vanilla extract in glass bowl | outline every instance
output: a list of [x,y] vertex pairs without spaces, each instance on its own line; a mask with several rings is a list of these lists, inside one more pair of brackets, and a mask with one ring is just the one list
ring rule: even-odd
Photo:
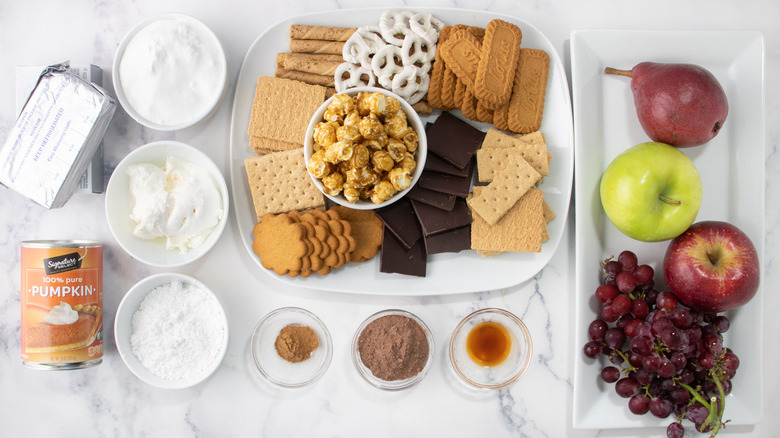
[[532,342],[530,333],[524,323],[512,313],[502,309],[486,308],[474,312],[465,317],[454,330],[450,340],[449,351],[450,362],[454,373],[467,384],[480,389],[496,389],[504,387],[516,381],[528,368],[532,354]]

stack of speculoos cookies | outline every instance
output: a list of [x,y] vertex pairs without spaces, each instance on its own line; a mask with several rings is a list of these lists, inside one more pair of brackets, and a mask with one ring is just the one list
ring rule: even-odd
[[[495,19],[484,28],[462,25],[445,26],[440,33],[426,102],[443,113],[427,128],[429,154],[422,177],[407,198],[375,211],[361,211],[339,206],[330,207],[307,173],[302,148],[306,127],[315,110],[334,93],[332,86],[335,68],[341,61],[340,50],[354,28],[296,25],[290,26],[290,53],[278,53],[276,75],[259,77],[249,129],[251,149],[258,155],[245,160],[247,175],[257,216],[254,247],[264,267],[282,275],[307,277],[313,273],[324,275],[350,262],[364,262],[381,251],[379,271],[424,276],[427,255],[473,249],[486,256],[508,251],[540,252],[542,243],[550,238],[545,225],[555,217],[537,186],[549,172],[550,159],[541,125],[550,59],[543,50],[521,48],[522,32],[516,25]],[[459,108],[466,118],[495,125],[485,133],[448,112]],[[418,112],[428,113],[424,105]]]

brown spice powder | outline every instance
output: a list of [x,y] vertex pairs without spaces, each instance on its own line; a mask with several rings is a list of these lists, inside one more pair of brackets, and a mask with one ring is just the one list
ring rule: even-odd
[[406,316],[400,315],[387,315],[370,322],[361,333],[358,339],[358,350],[362,362],[377,378],[387,381],[401,380],[413,377],[420,373],[427,362],[429,351],[429,347],[425,332],[418,322]]
[[312,328],[308,326],[294,325],[286,325],[280,332],[275,342],[275,348],[280,357],[288,362],[297,363],[311,358],[311,353],[319,347],[318,337]]

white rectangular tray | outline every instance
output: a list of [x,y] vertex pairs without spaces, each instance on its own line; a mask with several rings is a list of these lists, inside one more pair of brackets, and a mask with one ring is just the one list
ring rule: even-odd
[[[629,78],[603,74],[605,66],[628,70],[642,61],[689,63],[701,65],[711,71],[723,86],[729,101],[729,113],[723,128],[716,138],[701,146],[682,150],[693,160],[701,175],[704,189],[702,206],[696,220],[721,220],[735,224],[751,238],[762,261],[764,238],[764,152],[763,36],[757,32],[661,32],[606,30],[580,30],[571,33],[572,82],[575,131],[576,330],[573,349],[574,375],[573,427],[587,429],[663,426],[674,420],[630,414],[626,400],[616,396],[614,385],[600,382],[599,372],[604,363],[584,357],[582,347],[587,341],[587,326],[597,315],[598,304],[592,295],[600,280],[599,261],[627,249],[635,251],[641,262],[655,267],[657,287],[664,288],[661,271],[662,261],[668,242],[642,243],[622,235],[606,217],[601,206],[598,189],[601,175],[613,158],[629,147],[649,140],[639,124],[634,107]],[[732,348],[740,358],[740,367],[733,382],[733,391],[727,398],[725,416],[735,425],[755,424],[761,421],[761,365],[762,292],[760,288],[757,296],[748,304],[727,314],[731,320],[731,329],[726,334],[725,345]]]

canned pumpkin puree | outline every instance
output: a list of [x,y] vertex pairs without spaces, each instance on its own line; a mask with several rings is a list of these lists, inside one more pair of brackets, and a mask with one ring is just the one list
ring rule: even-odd
[[46,241],[26,241],[21,243],[21,354],[23,362],[28,367],[40,369],[75,369],[93,366],[102,362],[103,345],[102,290],[102,244],[98,242],[77,240],[50,240]]

